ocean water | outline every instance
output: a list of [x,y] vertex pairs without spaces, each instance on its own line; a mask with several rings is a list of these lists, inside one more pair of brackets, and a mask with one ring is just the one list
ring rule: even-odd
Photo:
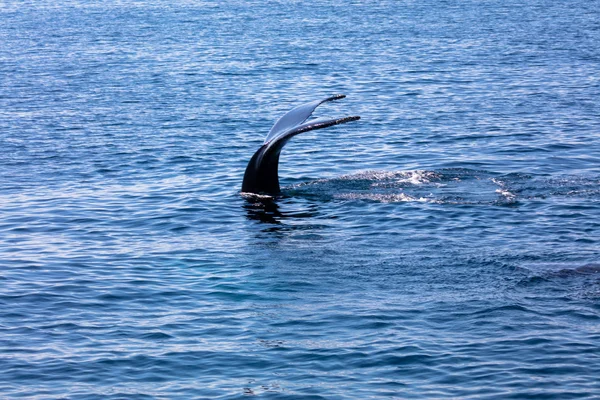
[[[244,397],[322,399],[410,398],[563,399],[600,398],[600,2],[555,0],[377,1],[92,1],[4,1],[0,3],[0,399],[232,399]],[[361,115],[362,120],[294,137],[282,152],[280,170],[282,197],[255,201],[239,194],[245,166],[277,118],[294,106],[340,92],[348,98],[318,107],[317,116]]]

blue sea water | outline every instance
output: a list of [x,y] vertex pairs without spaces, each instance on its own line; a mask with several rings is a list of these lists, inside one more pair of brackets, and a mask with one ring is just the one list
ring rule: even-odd
[[[600,2],[555,0],[377,1],[93,1],[4,1],[0,5],[0,398],[137,399],[239,398],[244,397],[322,399],[408,398],[569,399],[600,397]],[[283,151],[280,168],[283,197],[254,203],[239,193],[245,165],[278,117],[294,106],[337,93],[349,95],[345,100],[320,106],[318,116],[361,115],[360,121],[294,137]]]

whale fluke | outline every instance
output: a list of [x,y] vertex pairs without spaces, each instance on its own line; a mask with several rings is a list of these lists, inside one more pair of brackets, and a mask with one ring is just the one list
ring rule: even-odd
[[360,119],[359,115],[335,119],[320,118],[307,121],[317,107],[325,102],[341,99],[347,96],[341,94],[301,105],[296,107],[281,117],[270,130],[263,144],[255,153],[247,165],[242,185],[242,192],[274,195],[280,193],[278,173],[279,156],[284,145],[294,136],[308,131],[325,128]]

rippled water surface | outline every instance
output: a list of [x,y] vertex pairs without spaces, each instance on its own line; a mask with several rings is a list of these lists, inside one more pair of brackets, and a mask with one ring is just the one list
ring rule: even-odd
[[[253,395],[268,398],[527,398],[544,399],[599,398],[600,390],[600,2],[555,0],[509,1],[247,1],[8,1],[0,4],[0,398],[236,398]],[[280,170],[282,197],[256,200],[239,194],[245,165],[278,117],[296,105],[338,93],[348,94],[346,99],[319,107],[318,116],[361,115],[361,121],[299,135],[283,149]]]

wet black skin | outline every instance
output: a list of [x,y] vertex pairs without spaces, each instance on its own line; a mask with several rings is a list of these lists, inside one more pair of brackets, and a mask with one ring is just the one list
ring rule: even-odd
[[269,194],[274,195],[280,193],[280,188],[278,176],[278,169],[279,159],[281,148],[278,152],[268,151],[268,143],[258,149],[249,162],[246,169],[242,185],[242,192],[260,194]]

